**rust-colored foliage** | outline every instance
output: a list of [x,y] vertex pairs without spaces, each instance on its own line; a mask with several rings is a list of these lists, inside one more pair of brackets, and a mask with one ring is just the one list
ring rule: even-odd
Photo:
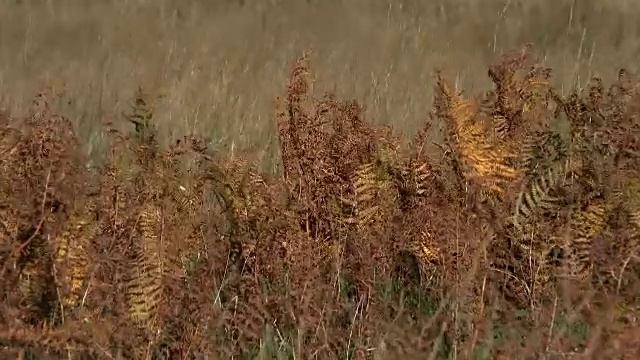
[[[375,127],[364,121],[362,108],[354,101],[341,101],[330,93],[319,97],[312,92],[308,53],[295,63],[285,93],[276,110],[283,171],[275,176],[263,174],[253,159],[211,156],[205,139],[190,135],[167,144],[159,139],[154,119],[154,98],[139,89],[129,112],[118,122],[104,125],[111,146],[95,167],[87,167],[69,122],[51,111],[52,94],[44,92],[36,98],[32,115],[23,120],[0,114],[0,352],[70,358],[282,358],[323,359],[450,358],[523,358],[545,353],[549,357],[582,349],[597,357],[612,357],[612,349],[638,342],[625,334],[637,328],[640,261],[640,163],[640,82],[626,71],[608,88],[597,78],[587,90],[562,97],[550,87],[550,70],[537,65],[528,48],[507,54],[488,71],[495,89],[475,98],[464,98],[439,74],[436,79],[437,95],[433,111],[411,144],[402,144],[390,127]],[[428,129],[440,120],[448,132],[440,154],[429,152]],[[568,330],[578,319],[595,331],[579,341]],[[554,121],[568,121],[569,134],[555,131]]]

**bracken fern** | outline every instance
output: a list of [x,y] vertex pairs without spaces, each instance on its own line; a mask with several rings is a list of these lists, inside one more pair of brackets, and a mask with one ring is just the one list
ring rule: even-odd
[[126,292],[129,315],[136,324],[148,330],[154,329],[158,308],[162,299],[162,254],[160,246],[161,216],[159,207],[151,202],[144,206],[140,213],[138,227],[140,236],[139,243],[134,245],[131,267],[126,286]]
[[490,189],[501,192],[505,189],[501,183],[513,181],[519,178],[521,174],[518,170],[507,164],[513,156],[506,149],[498,146],[490,140],[484,127],[476,119],[479,112],[478,106],[464,99],[460,95],[454,94],[442,77],[438,76],[437,84],[443,104],[444,115],[453,138],[459,158],[463,165],[464,177],[468,180],[477,179]]
[[59,287],[59,294],[62,304],[66,309],[70,310],[78,306],[82,298],[88,276],[89,249],[98,231],[98,225],[95,220],[94,207],[90,205],[73,214],[67,222],[61,234],[53,239],[53,246],[55,250],[54,265],[54,269]]

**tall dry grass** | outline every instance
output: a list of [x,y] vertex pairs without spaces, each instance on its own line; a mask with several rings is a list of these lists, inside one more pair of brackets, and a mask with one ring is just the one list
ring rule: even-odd
[[544,62],[556,70],[556,80],[566,93],[574,83],[583,83],[595,74],[609,80],[615,78],[615,68],[624,67],[635,70],[638,53],[638,5],[633,1],[547,1],[402,1],[398,2],[342,1],[248,1],[242,6],[236,1],[101,1],[97,2],[69,1],[32,2],[7,0],[0,2],[0,81],[3,91],[0,104],[13,113],[25,113],[33,96],[43,84],[54,84],[67,92],[59,107],[80,131],[82,143],[93,153],[100,153],[101,136],[95,131],[103,118],[121,112],[139,84],[166,96],[158,103],[162,135],[175,137],[196,130],[210,135],[227,151],[239,152],[258,148],[267,167],[273,168],[276,145],[272,98],[281,91],[288,62],[310,46],[316,50],[315,69],[319,76],[318,91],[335,90],[341,97],[358,99],[365,108],[368,119],[377,124],[392,124],[410,137],[418,129],[429,108],[433,92],[433,69],[444,68],[454,72],[456,85],[469,91],[489,85],[485,73],[489,63],[503,51],[531,42],[545,54]]

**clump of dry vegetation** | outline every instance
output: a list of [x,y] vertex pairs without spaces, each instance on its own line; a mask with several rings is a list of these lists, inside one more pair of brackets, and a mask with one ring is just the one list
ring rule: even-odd
[[[550,86],[551,70],[540,66],[529,48],[506,54],[488,73],[495,88],[473,100],[454,89],[444,74],[438,74],[434,108],[411,144],[402,143],[391,128],[370,126],[357,102],[343,102],[330,93],[320,99],[311,95],[307,54],[296,62],[277,111],[281,166],[279,175],[262,174],[254,159],[211,155],[205,139],[189,136],[164,146],[158,139],[152,96],[138,90],[129,113],[130,132],[105,124],[111,149],[102,164],[87,167],[69,122],[49,108],[53,95],[43,91],[34,102],[32,114],[24,120],[0,115],[0,273],[0,346],[6,354],[71,358],[282,358],[323,359],[450,358],[455,355],[465,359],[563,357],[636,358],[639,306],[640,166],[640,81],[622,70],[617,82],[607,87],[595,78],[587,89],[563,97]],[[428,153],[430,124],[445,123],[445,138],[439,154]],[[557,131],[557,122],[568,123],[569,133]]]

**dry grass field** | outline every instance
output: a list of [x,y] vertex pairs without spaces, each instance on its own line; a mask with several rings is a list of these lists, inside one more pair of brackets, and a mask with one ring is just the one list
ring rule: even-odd
[[640,83],[640,2],[629,0],[437,0],[433,1],[299,0],[136,0],[54,1],[0,0],[0,357],[30,359],[394,359],[636,359],[640,357]]

